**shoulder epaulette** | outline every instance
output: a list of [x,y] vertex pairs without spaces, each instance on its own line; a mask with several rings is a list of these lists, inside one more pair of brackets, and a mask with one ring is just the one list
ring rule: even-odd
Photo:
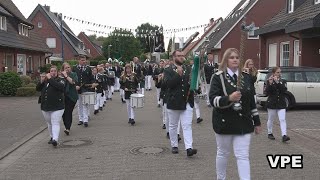
[[220,70],[214,74],[219,75],[223,73],[223,71]]

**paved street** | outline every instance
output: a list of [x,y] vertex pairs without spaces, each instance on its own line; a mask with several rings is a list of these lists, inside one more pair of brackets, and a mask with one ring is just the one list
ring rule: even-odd
[[[198,148],[198,154],[191,158],[187,158],[183,142],[179,144],[179,154],[175,155],[170,152],[170,145],[165,136],[165,130],[161,129],[162,123],[160,117],[161,109],[156,107],[155,90],[146,91],[146,103],[144,108],[136,110],[136,126],[130,126],[127,122],[127,114],[125,105],[120,102],[119,93],[115,93],[114,101],[108,101],[107,107],[95,117],[92,113],[88,129],[77,125],[75,120],[71,131],[71,135],[66,137],[61,130],[60,145],[57,149],[47,144],[48,134],[47,129],[36,136],[9,155],[0,161],[0,179],[91,179],[169,179],[197,179],[202,180],[215,179],[215,162],[216,144],[211,121],[211,110],[202,102],[201,107],[204,121],[200,124],[193,123],[194,148]],[[260,110],[261,118],[264,131],[261,135],[253,135],[251,147],[251,163],[252,179],[266,180],[279,179],[316,180],[320,179],[320,124],[319,120],[320,112],[318,108],[303,108],[303,110],[295,109],[287,113],[288,134],[292,140],[284,145],[280,140],[280,128],[277,120],[274,126],[275,141],[267,140],[266,135],[266,111]],[[266,154],[303,154],[303,169],[297,170],[289,169],[270,169],[266,158]],[[38,106],[34,100],[27,103],[23,101],[27,108],[35,108],[25,115],[26,123],[29,127],[30,118],[38,122],[37,127],[44,125]],[[228,166],[228,179],[238,179],[235,157],[231,156]],[[1,137],[6,134],[1,126]],[[1,121],[3,124],[3,117],[8,117],[1,114]],[[6,108],[1,101],[1,109]],[[30,134],[31,130],[24,135]]]

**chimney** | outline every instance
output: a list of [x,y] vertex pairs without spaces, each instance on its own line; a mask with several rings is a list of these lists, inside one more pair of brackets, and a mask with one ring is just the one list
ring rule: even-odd
[[50,6],[44,5],[44,9],[49,12],[50,12]]

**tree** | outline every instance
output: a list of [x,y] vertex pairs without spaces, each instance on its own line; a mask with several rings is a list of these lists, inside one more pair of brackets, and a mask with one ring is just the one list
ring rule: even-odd
[[139,40],[142,47],[144,53],[151,52],[153,52],[155,40],[155,36],[157,31],[159,31],[159,26],[155,25],[154,26],[149,23],[144,23],[137,27],[137,30],[136,35]]
[[92,34],[94,35],[88,35],[88,37],[91,41],[95,41],[97,38],[96,34]]
[[136,56],[138,57],[141,55],[142,51],[141,46],[139,40],[134,37],[132,33],[132,32],[120,29],[121,30],[114,30],[109,37],[105,38],[105,40],[103,44],[103,53],[105,57],[109,58],[109,54],[111,58],[115,58],[124,62],[128,62],[132,60],[132,58]]

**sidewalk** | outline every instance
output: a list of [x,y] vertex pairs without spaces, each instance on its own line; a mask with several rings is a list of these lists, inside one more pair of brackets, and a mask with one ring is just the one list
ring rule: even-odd
[[[191,158],[187,158],[183,142],[179,142],[179,154],[172,154],[169,141],[166,137],[166,131],[162,129],[161,108],[157,108],[155,88],[151,91],[146,91],[146,103],[144,109],[136,109],[136,125],[132,126],[128,124],[126,105],[121,103],[118,92],[114,94],[113,101],[109,101],[103,111],[96,115],[91,114],[91,119],[88,129],[77,125],[77,116],[74,120],[70,136],[64,135],[62,126],[60,134],[60,146],[55,148],[47,144],[48,134],[47,129],[5,158],[0,161],[0,179],[60,179],[119,179],[123,180],[130,179],[144,180],[159,179],[188,179],[203,180],[216,179],[215,170],[215,164],[216,144],[211,121],[211,110],[201,101],[202,115],[204,121],[200,124],[196,124],[194,117],[193,126],[194,148],[198,148],[198,154]],[[252,179],[266,180],[275,179],[289,180],[293,179],[314,180],[320,179],[320,153],[308,149],[302,143],[312,143],[301,138],[293,133],[289,144],[283,144],[278,137],[276,141],[271,141],[266,138],[266,114],[261,114],[264,131],[262,135],[252,135],[251,154],[251,169]],[[304,168],[300,170],[286,169],[271,170],[266,159],[266,154],[304,154]],[[238,179],[236,162],[233,154],[228,164],[227,179]],[[279,128],[274,128],[276,137],[280,135]],[[38,108],[33,111],[38,114]]]

